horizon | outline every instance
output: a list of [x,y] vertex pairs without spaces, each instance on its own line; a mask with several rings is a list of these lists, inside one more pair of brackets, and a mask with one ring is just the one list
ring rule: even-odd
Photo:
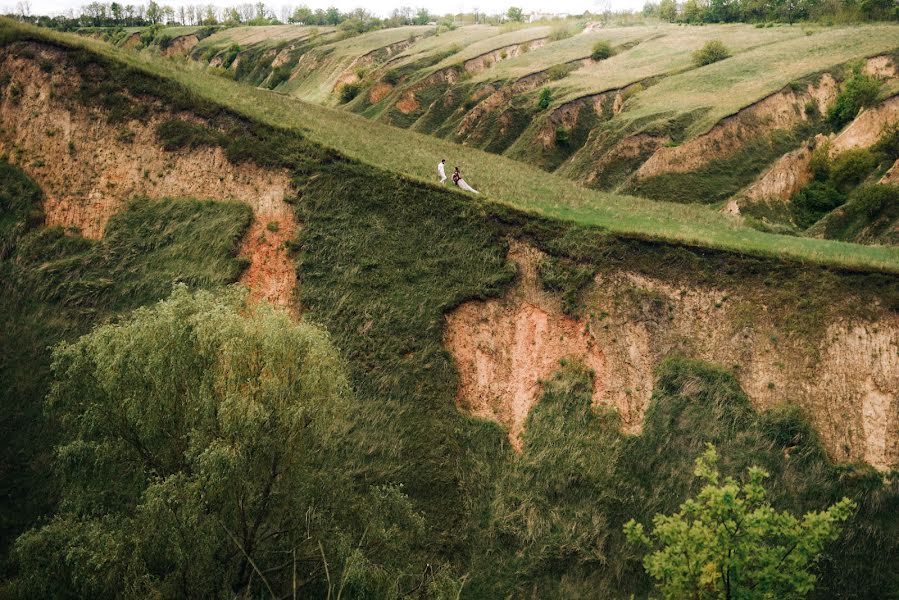
[[[405,3],[392,0],[312,0],[301,2],[265,2],[266,6],[278,17],[284,7],[307,6],[313,10],[335,7],[344,13],[361,7],[380,18],[387,18],[393,10],[410,7],[414,10],[425,8],[434,15],[440,15],[478,12],[489,15],[504,14],[511,6],[519,7],[526,13],[538,13],[550,15],[575,15],[587,12],[601,12],[610,8],[614,12],[639,11],[645,3],[641,0],[558,0],[550,4],[542,0],[524,0],[518,1],[496,0],[457,0],[447,3],[430,0]],[[67,14],[70,10],[76,13],[91,3],[82,1],[62,0],[45,0],[38,2],[0,2],[0,14],[21,14],[23,5],[30,5],[27,14],[33,16],[40,15],[55,16]],[[158,4],[177,8],[191,5],[212,6],[223,8],[256,3],[248,2],[230,2],[219,0],[193,2],[188,0],[157,0]],[[148,4],[143,2],[124,0],[120,4]]]

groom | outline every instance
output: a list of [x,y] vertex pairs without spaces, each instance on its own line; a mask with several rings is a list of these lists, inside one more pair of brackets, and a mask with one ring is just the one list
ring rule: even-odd
[[445,167],[446,159],[442,159],[437,166],[438,173],[440,180],[440,184],[444,184],[447,179],[445,172]]

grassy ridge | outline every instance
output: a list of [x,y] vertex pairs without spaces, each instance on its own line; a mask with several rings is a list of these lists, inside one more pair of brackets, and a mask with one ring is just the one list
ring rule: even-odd
[[147,73],[175,81],[183,85],[195,100],[219,103],[260,123],[301,132],[311,140],[366,163],[421,181],[433,181],[437,162],[443,157],[462,167],[468,181],[487,194],[491,200],[537,214],[586,225],[603,227],[614,233],[773,257],[827,264],[850,269],[868,269],[899,272],[899,249],[861,246],[852,244],[775,235],[751,229],[724,215],[693,206],[659,202],[584,189],[570,181],[515,161],[413,132],[401,130],[348,113],[298,101],[281,95],[256,89],[164,61],[140,57],[114,49],[100,42],[23,26],[4,21],[3,27],[75,48],[84,48]]

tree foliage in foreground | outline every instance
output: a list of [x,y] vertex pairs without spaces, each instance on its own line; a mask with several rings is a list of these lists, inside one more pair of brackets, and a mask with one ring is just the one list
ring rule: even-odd
[[20,536],[15,548],[21,572],[17,587],[25,597],[156,597],[265,596],[392,597],[414,588],[439,592],[435,576],[422,581],[402,574],[425,570],[409,564],[409,551],[423,531],[424,521],[396,486],[377,486],[360,491],[351,486],[353,458],[346,442],[353,402],[342,364],[324,332],[266,307],[247,308],[236,290],[217,297],[180,288],[167,300],[137,311],[126,322],[102,326],[73,343],[60,345],[54,353],[54,383],[45,409],[61,425],[63,442],[56,448],[55,466],[63,493],[58,511],[47,523]]
[[745,484],[728,477],[720,482],[715,447],[709,444],[705,453],[697,459],[695,474],[707,483],[696,497],[685,502],[678,513],[671,515],[658,515],[653,519],[654,530],[648,535],[642,525],[631,519],[625,526],[625,534],[632,543],[646,546],[653,551],[644,558],[644,566],[665,598],[723,599],[780,598],[801,598],[813,590],[816,578],[811,569],[826,544],[839,537],[839,525],[851,516],[857,505],[846,497],[824,511],[807,513],[800,519],[787,512],[778,512],[769,503],[762,483],[769,475],[762,468],[750,467]]

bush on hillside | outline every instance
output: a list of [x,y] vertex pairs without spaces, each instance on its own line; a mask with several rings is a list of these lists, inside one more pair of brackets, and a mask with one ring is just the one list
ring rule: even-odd
[[834,209],[845,203],[846,197],[829,182],[813,181],[794,195],[790,202],[793,219],[797,226],[804,228],[810,227],[822,217]]
[[826,238],[865,243],[894,244],[899,243],[899,234],[895,233],[895,225],[899,219],[899,186],[882,184],[869,184],[857,188],[851,195],[846,205],[830,214],[823,222],[821,229]]
[[895,123],[885,128],[877,142],[872,148],[872,151],[882,154],[885,159],[889,161],[894,161],[899,159],[899,123]]
[[862,108],[873,106],[877,102],[880,91],[881,84],[876,78],[865,75],[860,70],[856,70],[849,79],[844,82],[843,86],[834,103],[828,110],[827,118],[833,128],[837,131],[854,119]]
[[877,165],[877,159],[868,149],[857,148],[845,151],[833,158],[830,163],[829,178],[833,185],[842,192],[846,193],[865,179]]
[[899,210],[899,186],[884,184],[872,184],[859,187],[852,195],[847,208],[851,207],[856,213],[871,219],[890,209]]
[[547,87],[543,87],[540,92],[537,107],[540,110],[545,110],[549,106],[553,99],[553,94],[551,89]]
[[574,68],[570,65],[564,63],[551,66],[546,71],[548,78],[552,81],[556,81],[565,78]]
[[827,181],[830,175],[830,167],[831,163],[830,156],[830,144],[828,140],[816,147],[812,152],[809,167],[811,173],[814,180],[819,181]]
[[724,43],[719,40],[710,40],[701,48],[694,52],[693,57],[693,61],[696,66],[702,66],[714,63],[725,59],[729,57],[730,53]]
[[601,40],[594,44],[592,51],[590,56],[592,60],[597,61],[605,60],[613,55],[613,49],[609,42]]
[[362,85],[358,83],[349,83],[342,86],[340,92],[340,99],[341,103],[346,103],[352,100],[360,93]]

